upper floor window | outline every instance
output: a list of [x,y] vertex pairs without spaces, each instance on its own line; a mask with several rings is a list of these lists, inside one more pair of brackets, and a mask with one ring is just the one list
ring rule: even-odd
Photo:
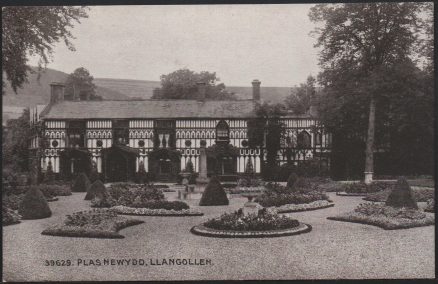
[[321,145],[322,143],[322,134],[320,132],[316,132],[315,135],[315,145]]
[[118,145],[127,145],[129,142],[129,121],[127,120],[114,120],[112,126],[113,124],[113,135],[114,143]]
[[85,127],[86,129],[85,121],[72,121],[68,122],[67,132],[68,142],[67,140],[68,146],[68,147],[81,148],[85,147]]
[[229,139],[229,127],[225,120],[220,120],[216,127],[216,140],[219,141],[228,141]]
[[297,137],[297,143],[299,148],[311,148],[311,138],[310,134],[306,131],[303,131],[299,133]]

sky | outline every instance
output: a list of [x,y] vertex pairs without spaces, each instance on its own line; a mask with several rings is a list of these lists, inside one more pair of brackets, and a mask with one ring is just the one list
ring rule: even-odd
[[[79,67],[86,67],[95,78],[111,78],[149,80],[158,81],[161,75],[183,68],[199,71],[215,72],[225,85],[234,86],[250,86],[253,79],[259,79],[263,86],[280,86],[289,87],[305,82],[308,75],[318,75],[318,49],[313,47],[317,39],[308,34],[316,27],[308,18],[309,9],[312,5],[305,4],[265,5],[211,5],[159,6],[91,6],[89,12],[89,18],[83,20],[72,29],[76,51],[72,52],[62,43],[55,44],[53,60],[47,67],[69,73]],[[37,61],[34,57],[29,63],[36,65]]]

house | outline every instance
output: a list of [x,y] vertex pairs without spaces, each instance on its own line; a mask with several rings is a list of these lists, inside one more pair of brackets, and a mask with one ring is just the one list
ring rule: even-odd
[[[256,117],[255,110],[260,101],[260,81],[253,80],[253,98],[248,100],[211,101],[205,100],[206,83],[198,83],[198,100],[153,100],[113,101],[109,100],[97,101],[82,100],[78,98],[66,99],[64,95],[64,85],[59,83],[51,83],[51,101],[39,115],[31,115],[31,124],[37,131],[29,146],[33,156],[37,158],[41,169],[44,173],[50,163],[54,173],[67,177],[82,171],[89,172],[94,165],[105,181],[122,181],[134,179],[138,170],[143,169],[159,180],[172,180],[184,169],[189,160],[193,163],[195,172],[199,172],[199,163],[200,147],[205,146],[208,154],[207,165],[209,174],[226,175],[236,175],[244,172],[247,165],[251,163],[256,173],[261,172],[266,155],[265,145],[249,148],[248,143],[248,122]],[[288,114],[280,119],[285,126],[285,138],[281,142],[282,147],[278,154],[278,161],[280,165],[288,162],[296,164],[316,156],[324,163],[329,164],[330,136],[315,117],[310,114],[302,115]],[[30,114],[36,114],[36,109]]]

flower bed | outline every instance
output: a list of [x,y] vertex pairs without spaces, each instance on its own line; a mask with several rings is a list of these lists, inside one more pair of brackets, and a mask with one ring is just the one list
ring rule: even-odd
[[137,225],[144,222],[140,220],[126,218],[118,215],[115,211],[101,209],[97,210],[94,210],[77,212],[71,215],[68,215],[63,225],[56,225],[47,229],[42,232],[43,235],[74,237],[103,238],[123,238],[125,237],[117,233],[118,231],[129,226]]
[[219,218],[211,219],[200,225],[192,228],[191,232],[195,234],[204,236],[227,237],[271,237],[292,235],[311,231],[311,226],[305,224],[301,224],[296,220],[285,216],[281,216],[274,212],[270,212],[267,210],[263,209],[256,213],[244,215],[241,210],[231,213],[225,213],[221,216]]
[[10,208],[9,208],[6,206],[2,206],[2,225],[5,226],[20,223],[21,216],[15,212],[15,211]]
[[305,204],[320,200],[329,200],[328,196],[324,193],[316,190],[306,191],[293,191],[285,187],[278,185],[270,185],[265,192],[261,195],[256,198],[255,201],[264,207],[277,207],[282,206],[288,204]]
[[434,213],[435,211],[435,200],[433,199],[429,199],[427,202],[427,204],[424,210],[426,212]]
[[18,210],[19,205],[22,200],[23,200],[24,196],[24,194],[6,194],[2,195],[2,206],[5,207],[5,206],[13,210]]
[[[434,199],[434,189],[423,188],[421,189],[416,188],[412,189],[415,201],[418,202],[426,202],[431,199]],[[383,191],[370,194],[369,194],[362,199],[366,201],[379,202],[385,202],[390,194],[391,190],[385,190]]]
[[153,216],[202,216],[203,214],[204,213],[191,209],[185,209],[179,210],[169,209],[171,210],[163,209],[138,208],[129,207],[125,206],[118,205],[120,206],[115,206],[110,209],[119,214],[126,215],[130,215]]
[[274,211],[278,213],[290,213],[295,212],[308,211],[333,207],[334,205],[331,201],[325,200],[318,200],[310,203],[300,204],[288,204],[277,207],[269,207],[269,209]]
[[249,193],[260,193],[264,191],[266,187],[262,186],[246,187],[237,186],[239,187],[229,188],[225,188],[225,191],[230,194],[234,194]]
[[365,203],[366,204],[361,204],[352,212],[345,213],[334,217],[329,217],[326,219],[332,220],[367,224],[377,226],[387,230],[412,228],[415,227],[433,225],[434,223],[434,215],[417,210],[404,208],[395,208],[381,204]]
[[376,181],[377,182],[373,182],[370,184],[366,184],[363,182],[358,182],[347,184],[344,187],[344,192],[339,193],[338,191],[337,195],[348,196],[346,195],[356,196],[365,195],[369,193],[379,192],[385,190],[392,189],[395,183],[394,182],[390,182]]

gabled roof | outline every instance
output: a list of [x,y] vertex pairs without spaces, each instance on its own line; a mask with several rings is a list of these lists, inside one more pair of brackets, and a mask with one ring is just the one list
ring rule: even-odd
[[63,101],[50,106],[44,114],[42,119],[105,119],[128,118],[134,119],[149,118],[247,118],[254,117],[254,113],[256,102],[252,100],[218,101],[177,100],[148,100],[126,101],[105,101]]

